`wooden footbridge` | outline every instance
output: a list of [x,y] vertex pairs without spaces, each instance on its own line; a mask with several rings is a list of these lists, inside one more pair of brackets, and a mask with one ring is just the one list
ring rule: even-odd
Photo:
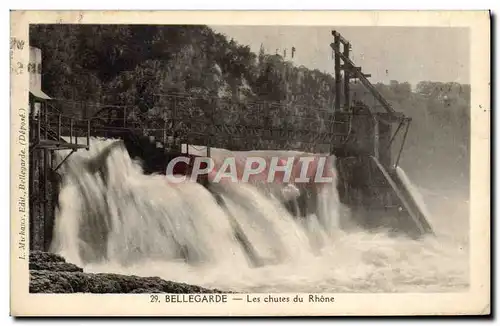
[[[190,144],[238,150],[296,150],[319,153],[331,153],[337,157],[338,187],[341,201],[352,209],[353,218],[366,227],[388,226],[416,237],[433,232],[428,220],[398,176],[395,168],[398,164],[411,120],[395,110],[368,80],[369,76],[353,63],[349,56],[352,45],[334,30],[332,47],[335,64],[335,104],[330,110],[324,110],[295,106],[284,103],[255,102],[242,104],[214,97],[179,94],[160,94],[154,99],[155,107],[145,110],[137,106],[109,105],[95,105],[91,117],[83,119],[65,116],[61,108],[74,103],[49,99],[31,94],[30,135],[30,173],[30,215],[31,245],[32,249],[49,249],[53,225],[54,203],[57,199],[58,169],[64,161],[57,164],[52,163],[54,151],[66,149],[71,150],[68,156],[78,150],[90,149],[90,137],[120,138],[124,140],[131,157],[141,157],[145,164],[145,173],[164,172],[166,165],[170,159],[181,154],[181,144]],[[354,80],[359,81],[371,95],[376,105],[369,105],[351,99],[350,84]]]

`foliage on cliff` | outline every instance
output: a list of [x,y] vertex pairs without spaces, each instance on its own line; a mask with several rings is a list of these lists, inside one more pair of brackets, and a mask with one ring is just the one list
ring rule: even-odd
[[[215,96],[245,102],[260,100],[291,103],[312,108],[331,108],[334,100],[334,78],[329,74],[303,67],[295,67],[278,54],[253,53],[248,46],[238,44],[206,26],[94,25],[32,25],[30,31],[30,44],[43,50],[43,87],[47,93],[57,98],[113,104],[134,104],[140,99],[148,108],[155,107],[156,95],[177,93]],[[446,120],[457,113],[461,115],[467,114],[467,108],[470,97],[470,86],[455,83],[421,82],[413,92],[410,84],[393,81],[388,85],[376,85],[395,106],[404,105],[411,98],[426,110],[425,114]],[[357,97],[363,100],[366,92],[356,83],[352,87]]]

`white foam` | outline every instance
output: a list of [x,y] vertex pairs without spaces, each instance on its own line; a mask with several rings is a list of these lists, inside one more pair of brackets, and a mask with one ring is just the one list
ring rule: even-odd
[[[123,147],[117,147],[104,158],[104,166],[98,171],[88,171],[85,161],[98,156],[114,141],[92,139],[90,150],[74,153],[62,168],[64,182],[59,196],[60,208],[56,215],[55,235],[52,250],[81,266],[88,272],[110,272],[148,276],[159,276],[165,279],[236,291],[366,292],[409,291],[449,291],[464,289],[468,283],[468,248],[449,239],[432,238],[416,241],[405,238],[393,238],[381,233],[344,233],[339,228],[339,200],[335,186],[327,187],[318,197],[319,214],[303,219],[294,219],[280,203],[277,195],[249,184],[223,184],[215,186],[211,193],[199,184],[168,184],[164,176],[143,174],[139,164],[132,161]],[[250,249],[238,241],[238,231],[242,231]],[[225,209],[219,205],[212,193],[218,194],[225,203]],[[255,267],[255,258],[261,267]]]

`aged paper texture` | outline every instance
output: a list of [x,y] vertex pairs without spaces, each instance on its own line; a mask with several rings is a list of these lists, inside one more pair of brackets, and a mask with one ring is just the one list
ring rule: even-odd
[[488,11],[365,11],[309,12],[265,11],[259,12],[175,11],[11,11],[10,52],[11,82],[11,314],[17,316],[228,316],[486,315],[490,313],[490,19]]

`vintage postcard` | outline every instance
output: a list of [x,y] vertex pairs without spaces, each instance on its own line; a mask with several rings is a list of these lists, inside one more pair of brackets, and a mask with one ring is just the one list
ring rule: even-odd
[[489,11],[339,11],[335,12],[99,11],[12,11],[10,43],[11,97],[11,314],[17,316],[354,316],[403,315],[486,315],[490,313],[490,19]]

